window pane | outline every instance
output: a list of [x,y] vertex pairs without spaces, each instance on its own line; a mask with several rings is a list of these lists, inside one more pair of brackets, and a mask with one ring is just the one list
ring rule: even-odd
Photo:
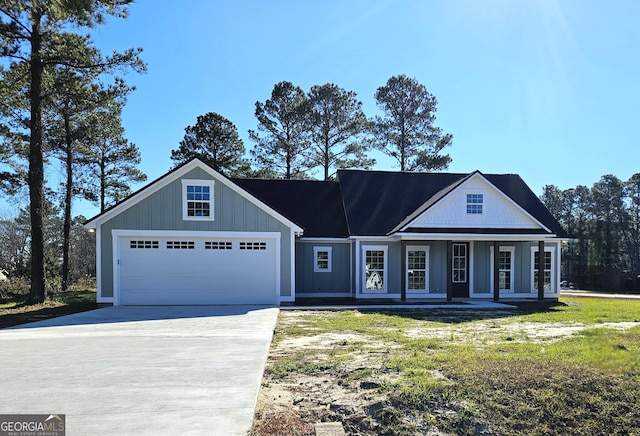
[[503,270],[511,269],[511,252],[505,252],[503,251],[499,253],[499,268]]
[[384,282],[383,284],[384,275],[383,277],[384,271],[366,271],[366,290],[380,290],[384,289]]
[[413,290],[422,290],[426,289],[426,275],[425,271],[410,271],[408,275],[408,289]]
[[329,253],[330,252],[322,250],[324,251],[316,251],[316,270],[328,270],[329,268]]
[[483,194],[467,194],[467,203],[466,208],[467,214],[483,214]]
[[419,251],[409,251],[408,256],[408,269],[426,269],[426,252],[421,250]]
[[511,272],[509,271],[500,271],[499,276],[499,288],[505,290],[510,290]]
[[187,204],[187,215],[190,216],[200,217],[201,216],[206,217],[210,216],[210,202],[202,202],[188,201]]
[[365,278],[366,284],[366,290],[384,290],[384,250],[366,250],[365,253],[366,274]]
[[370,270],[382,270],[384,267],[384,251],[379,251],[366,251],[366,264]]
[[206,217],[210,216],[210,205],[211,195],[210,193],[211,189],[209,186],[197,185],[186,185],[186,200],[188,201],[187,208],[187,216],[196,217]]

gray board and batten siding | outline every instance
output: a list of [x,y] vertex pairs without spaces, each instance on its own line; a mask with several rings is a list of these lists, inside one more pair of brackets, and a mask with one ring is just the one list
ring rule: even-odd
[[[353,282],[352,260],[351,259],[353,242],[338,242],[296,241],[296,295],[302,297],[345,297],[352,296]],[[331,249],[331,271],[315,271],[315,265],[314,248]]]

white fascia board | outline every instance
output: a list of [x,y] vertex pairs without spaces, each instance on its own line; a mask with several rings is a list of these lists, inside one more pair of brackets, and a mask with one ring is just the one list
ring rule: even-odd
[[180,168],[153,183],[136,194],[104,213],[87,222],[84,227],[88,229],[95,228],[110,219],[173,182],[183,177],[190,171],[196,168],[200,168],[216,180],[245,198],[257,207],[285,224],[292,229],[295,233],[302,234],[303,229],[270,207],[248,192],[241,188],[213,169],[199,160],[195,159]]
[[494,240],[503,241],[538,241],[554,239],[555,235],[525,234],[518,234],[514,235],[504,234],[496,235],[486,234],[469,234],[453,233],[451,234],[398,234],[394,236],[395,240],[443,240],[466,241],[496,241]]
[[562,238],[557,238],[555,234],[492,234],[460,233],[437,233],[433,234],[423,233],[395,233],[388,236],[350,236],[349,240],[369,243],[372,242],[396,242],[404,240],[446,240],[469,241],[473,240],[482,241],[521,241],[525,240],[529,241],[554,240],[566,240]]
[[360,235],[362,236],[351,236],[347,239],[358,241],[365,241],[369,242],[371,241],[388,242],[392,240],[392,238],[388,236],[364,236]]
[[319,243],[323,242],[330,243],[345,243],[349,244],[353,243],[353,240],[349,238],[333,238],[313,237],[302,237],[298,239],[301,242],[308,242]]

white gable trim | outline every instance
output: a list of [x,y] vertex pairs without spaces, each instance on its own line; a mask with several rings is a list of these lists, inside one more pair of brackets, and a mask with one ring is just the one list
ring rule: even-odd
[[428,211],[440,204],[446,199],[455,194],[466,189],[465,186],[471,183],[474,179],[479,178],[487,184],[491,188],[493,192],[506,201],[538,226],[548,232],[553,234],[553,232],[534,217],[527,211],[519,205],[512,199],[500,190],[479,172],[475,172],[464,180],[460,184],[440,198],[433,204],[421,211],[422,207],[418,208],[411,219],[395,229],[392,233],[405,231],[409,228],[413,227],[422,216]]
[[213,169],[198,159],[194,159],[176,170],[157,180],[130,197],[121,203],[101,214],[95,217],[83,226],[88,229],[95,229],[105,222],[109,220],[158,191],[183,177],[189,172],[198,167],[203,170],[216,180],[245,198],[254,205],[291,228],[294,233],[300,234],[304,231],[302,228],[267,205],[248,192],[241,188]]

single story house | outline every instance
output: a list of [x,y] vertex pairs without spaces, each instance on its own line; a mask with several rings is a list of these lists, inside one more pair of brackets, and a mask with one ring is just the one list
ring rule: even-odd
[[305,298],[399,299],[409,301],[458,298],[503,299],[516,298],[555,299],[559,296],[561,243],[569,236],[519,176],[510,174],[485,174],[417,173],[350,170],[339,170],[335,181],[242,179],[225,177],[196,158],[176,168],[87,222],[85,226],[97,233],[97,302],[124,305],[278,304]]

